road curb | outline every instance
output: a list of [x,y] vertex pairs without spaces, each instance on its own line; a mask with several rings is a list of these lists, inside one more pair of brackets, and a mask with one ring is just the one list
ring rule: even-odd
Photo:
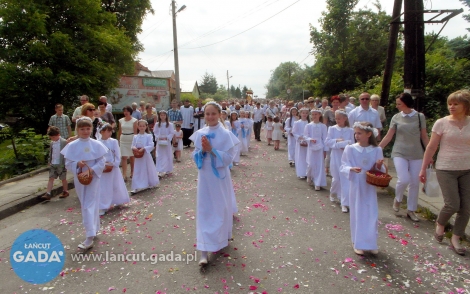
[[[43,200],[37,198],[45,194],[44,190],[35,193],[22,197],[18,199],[0,207],[0,220],[5,218],[30,207],[43,202]],[[57,197],[61,194],[63,190],[62,185],[54,187],[51,192],[52,197]],[[72,178],[68,180],[68,190],[74,189],[74,179]],[[33,175],[29,175],[22,178],[19,180],[28,177]],[[45,168],[46,171],[49,168]],[[18,177],[15,179],[18,180]]]
[[48,170],[50,168],[46,166],[30,172],[14,177],[11,178],[3,181],[0,181],[0,186],[1,186],[8,183],[17,181],[30,177]]

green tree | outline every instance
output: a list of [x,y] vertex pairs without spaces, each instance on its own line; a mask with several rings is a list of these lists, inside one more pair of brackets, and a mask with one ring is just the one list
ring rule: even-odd
[[245,85],[244,85],[241,92],[241,97],[239,98],[245,99],[246,97],[246,93],[248,90],[247,86]]
[[241,91],[239,87],[237,87],[235,93],[235,97],[237,98],[241,98]]
[[[271,98],[278,97],[284,99],[292,99],[297,101],[302,99],[304,91],[307,87],[306,77],[308,76],[307,67],[304,70],[298,63],[294,62],[285,62],[280,64],[277,68],[273,70],[270,78],[268,84],[264,86],[267,90],[267,98]],[[286,91],[290,89],[290,94]]]
[[236,97],[236,90],[234,86],[232,85],[230,88],[230,96],[232,97]]
[[200,83],[199,88],[202,93],[210,94],[214,94],[217,92],[218,88],[218,84],[216,79],[213,75],[206,72],[202,77],[202,79]]
[[143,46],[138,39],[138,34],[142,32],[141,26],[145,15],[149,12],[153,14],[154,12],[151,6],[150,0],[102,0],[102,6],[104,11],[109,12],[115,15],[117,20],[116,25],[119,28],[123,30],[126,35],[131,41],[136,52],[144,50]]
[[[470,8],[470,0],[458,0],[461,2],[466,6],[469,8]],[[470,14],[465,14],[464,13],[463,18],[469,22],[470,22]],[[467,28],[468,31],[470,31],[470,28]]]
[[0,6],[0,88],[2,99],[0,99],[1,116],[14,114],[23,118],[26,124],[44,133],[50,115],[54,110],[54,104],[61,103],[70,109],[77,96],[84,93],[91,97],[97,97],[117,85],[119,77],[124,73],[132,73],[134,68],[134,58],[137,53],[131,40],[124,29],[117,27],[117,15],[103,10],[101,0],[72,0],[68,1],[56,0],[32,0],[28,1],[10,0]]

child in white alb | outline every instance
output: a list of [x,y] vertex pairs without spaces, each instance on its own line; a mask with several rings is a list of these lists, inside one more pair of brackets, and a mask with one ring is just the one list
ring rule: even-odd
[[266,137],[268,144],[268,146],[270,146],[272,141],[273,125],[273,118],[269,116],[268,115],[267,120],[265,124],[266,136]]
[[113,129],[111,125],[107,123],[104,123],[99,130],[101,137],[98,141],[102,143],[109,151],[105,154],[105,168],[100,179],[100,207],[99,214],[103,216],[112,205],[122,205],[130,202],[129,195],[123,178],[119,168],[121,157],[119,144],[117,140],[112,138]]
[[[138,130],[138,134],[134,136],[131,147],[135,157],[134,168],[134,175],[132,179],[131,192],[133,194],[140,190],[154,187],[159,184],[159,180],[151,154],[154,148],[153,137],[149,132],[147,120],[139,120],[137,126]],[[144,155],[139,158],[136,156],[140,156]]]
[[[230,117],[230,129],[233,134],[238,138],[240,138],[240,134],[241,132],[240,127],[240,123],[238,120],[238,113],[234,111],[235,112],[231,112]],[[240,148],[241,143],[236,145],[235,144],[233,163],[233,165],[237,166],[239,165],[240,157]]]
[[183,133],[181,129],[181,125],[179,124],[175,124],[175,129],[174,136],[172,140],[173,151],[175,155],[176,159],[176,162],[180,162],[181,160],[181,152],[183,149],[183,143],[182,139],[183,137]]
[[300,119],[295,122],[292,128],[292,133],[294,137],[296,142],[295,157],[295,168],[297,177],[301,179],[305,179],[307,175],[307,153],[308,143],[304,137],[304,130],[306,125],[310,122],[309,115],[309,108],[303,108],[299,110],[300,114]]
[[378,254],[378,247],[377,243],[378,235],[378,205],[376,187],[366,182],[366,171],[374,169],[384,172],[382,148],[378,147],[374,133],[374,129],[370,123],[366,122],[356,122],[353,126],[357,143],[346,146],[342,158],[341,172],[345,174],[349,182],[350,228],[354,252],[359,255],[363,255],[365,250],[369,251],[373,254]]
[[295,164],[295,152],[296,144],[295,139],[292,133],[293,124],[298,120],[298,110],[295,106],[290,109],[290,114],[286,121],[285,120],[285,124],[284,128],[286,133],[287,138],[288,152],[288,157],[289,165],[291,166]]
[[335,194],[340,201],[342,208],[342,212],[347,213],[349,210],[349,182],[346,177],[345,174],[340,172],[341,164],[341,158],[345,147],[348,145],[354,144],[354,130],[349,127],[348,116],[347,112],[341,109],[335,111],[335,120],[337,124],[328,128],[328,135],[326,141],[327,146],[331,149],[330,162],[330,169],[332,177],[330,192],[330,201],[332,202],[336,201]]
[[304,127],[304,138],[308,143],[307,155],[306,159],[307,163],[307,181],[313,183],[316,191],[319,191],[321,186],[326,186],[326,175],[324,165],[324,159],[328,150],[328,148],[325,143],[327,135],[327,126],[321,122],[322,114],[322,110],[314,108],[311,112],[312,121]]
[[174,128],[173,123],[170,123],[166,110],[160,110],[158,116],[158,122],[154,126],[154,131],[156,141],[157,139],[156,152],[156,167],[157,173],[161,176],[172,173],[173,169],[173,152],[171,142],[174,135]]
[[[90,118],[83,117],[77,120],[76,127],[78,135],[78,139],[66,145],[61,152],[65,158],[65,163],[67,170],[74,173],[74,181],[75,187],[81,206],[81,212],[86,233],[86,240],[79,244],[78,248],[85,250],[90,249],[93,245],[93,240],[100,228],[99,210],[100,200],[100,180],[105,164],[105,159],[104,155],[109,151],[102,143],[90,138],[93,126]],[[89,184],[85,185],[81,183],[78,178],[87,174],[90,169],[93,177]]]

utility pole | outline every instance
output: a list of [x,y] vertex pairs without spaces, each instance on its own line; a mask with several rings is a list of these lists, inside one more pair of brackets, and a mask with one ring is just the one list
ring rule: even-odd
[[227,94],[227,98],[230,99],[230,88],[229,79],[233,76],[229,76],[229,73],[227,69],[227,81],[228,85],[227,92],[228,92]]
[[176,86],[175,98],[179,103],[180,101],[180,85],[179,72],[178,51],[177,39],[176,18],[176,5],[175,0],[172,0],[172,11],[173,29],[174,57],[175,74],[175,78]]

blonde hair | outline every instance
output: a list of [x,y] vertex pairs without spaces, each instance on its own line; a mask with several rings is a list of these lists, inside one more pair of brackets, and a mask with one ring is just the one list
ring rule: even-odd
[[447,100],[447,104],[451,103],[452,102],[456,102],[463,105],[465,112],[466,116],[470,115],[470,91],[466,90],[459,90],[457,91],[452,93],[448,96]]
[[83,116],[87,116],[87,110],[90,109],[95,108],[95,106],[91,103],[86,103],[81,106],[81,115]]
[[77,120],[76,127],[77,129],[85,127],[93,127],[93,125],[91,119],[88,117],[84,117]]

